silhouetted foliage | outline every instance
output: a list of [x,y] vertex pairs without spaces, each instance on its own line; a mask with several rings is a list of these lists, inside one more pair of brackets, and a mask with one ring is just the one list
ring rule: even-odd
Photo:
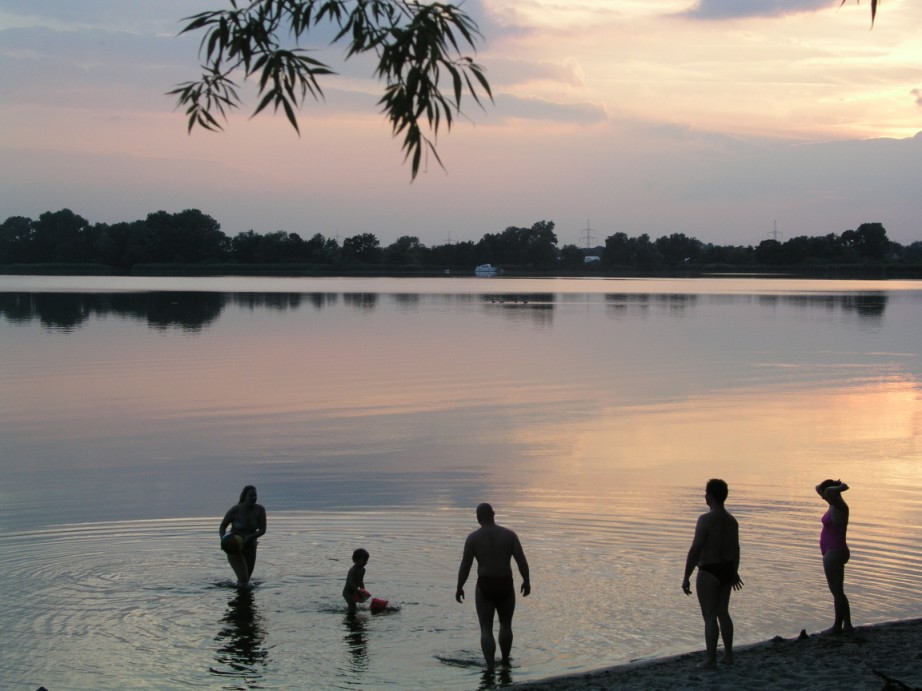
[[[582,249],[570,243],[559,248],[553,221],[539,221],[528,227],[510,226],[500,233],[487,233],[477,242],[467,241],[427,247],[415,236],[403,236],[383,249],[374,233],[359,233],[340,242],[316,232],[308,241],[296,233],[280,230],[261,235],[251,229],[228,239],[213,218],[194,208],[177,213],[158,211],[139,221],[90,225],[83,217],[67,209],[44,213],[36,220],[14,215],[0,224],[0,265],[6,273],[27,273],[30,266],[54,273],[97,273],[139,273],[148,275],[210,273],[322,273],[368,271],[404,273],[469,273],[476,265],[490,263],[508,273],[549,273],[586,274],[637,272],[690,272],[731,267],[735,270],[761,270],[815,272],[829,267],[901,267],[913,273],[922,272],[922,241],[905,247],[888,239],[884,226],[878,222],[864,223],[839,235],[799,236],[786,240],[766,239],[754,246],[706,244],[682,233],[672,233],[653,240],[646,233],[632,238],[622,231],[606,237],[604,247]],[[586,256],[600,256],[601,261],[587,262]]]
[[501,234],[486,234],[477,245],[478,263],[494,263],[541,269],[547,269],[555,266],[557,262],[557,240],[553,222],[540,221],[533,224],[531,228],[507,227]]
[[[218,131],[228,111],[241,105],[236,79],[256,81],[258,92],[254,116],[271,105],[274,111],[282,110],[295,131],[299,131],[296,112],[308,95],[318,100],[324,96],[319,80],[335,73],[328,65],[310,56],[300,41],[326,24],[336,32],[331,43],[345,42],[344,60],[370,53],[377,60],[374,75],[386,85],[378,103],[396,135],[403,135],[404,159],[411,158],[411,177],[417,176],[424,152],[430,152],[440,162],[434,141],[442,124],[449,130],[466,91],[477,104],[493,96],[482,67],[461,52],[464,45],[473,49],[480,36],[476,23],[460,8],[461,3],[423,3],[388,0],[257,0],[231,4],[231,8],[203,12],[187,18],[182,33],[201,32],[200,55],[203,59],[201,79],[178,85],[170,94],[176,96],[178,106],[184,107],[190,132],[195,126]],[[423,134],[423,124],[433,133],[431,139]]]
[[682,266],[689,263],[699,263],[703,242],[680,233],[675,233],[667,237],[663,236],[657,239],[654,244],[661,260],[668,266]]
[[74,261],[79,262],[93,261],[93,250],[87,220],[67,209],[56,212],[48,212],[41,214],[38,220],[31,225],[31,253],[43,261],[54,262]]
[[18,215],[6,219],[0,227],[0,263],[24,263],[33,261],[29,254],[31,246],[32,220]]
[[393,243],[384,249],[383,255],[384,263],[392,265],[414,265],[419,266],[425,263],[427,251],[425,247],[416,236],[403,236]]
[[355,261],[366,263],[377,263],[380,258],[379,240],[372,233],[364,233],[344,239],[342,253],[345,259]]
[[566,244],[560,250],[559,263],[561,267],[572,271],[576,271],[584,267],[585,261],[585,255],[581,249],[575,245],[571,244]]

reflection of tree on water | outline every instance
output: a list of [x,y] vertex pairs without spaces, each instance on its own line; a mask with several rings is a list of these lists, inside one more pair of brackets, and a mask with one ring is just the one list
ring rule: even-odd
[[478,298],[491,313],[495,313],[514,321],[528,321],[538,326],[548,326],[552,324],[556,305],[556,296],[552,293],[497,293],[482,295]]
[[314,302],[314,294],[290,293],[234,293],[232,297],[235,304],[251,310],[260,309],[267,309],[281,312],[291,310],[293,311],[299,309],[303,300],[308,299]]
[[69,331],[86,321],[95,310],[81,295],[73,294],[39,293],[0,293],[0,314],[12,323],[26,323],[38,317],[45,328]]
[[367,617],[352,613],[347,613],[344,619],[346,634],[344,638],[347,650],[351,656],[352,671],[361,672],[367,670]]
[[888,301],[888,295],[882,291],[875,292],[871,291],[856,294],[834,295],[765,296],[760,299],[765,303],[781,302],[808,309],[840,310],[845,313],[855,313],[861,318],[877,319],[883,315],[886,309]]
[[379,295],[375,293],[343,293],[344,303],[351,307],[366,311],[374,310],[377,306]]
[[212,673],[219,676],[238,678],[249,685],[260,680],[262,676],[262,668],[267,664],[269,655],[263,643],[266,635],[251,590],[240,588],[229,602],[227,610],[222,618],[223,626],[214,639],[221,645],[216,651],[215,658],[218,664],[217,668],[211,668]]
[[[217,321],[228,303],[250,310],[296,311],[307,303],[317,310],[336,305],[340,297],[348,307],[370,312],[377,308],[379,297],[377,293],[228,293],[169,291],[153,291],[137,293],[92,293],[0,292],[0,317],[13,324],[24,324],[38,318],[47,329],[66,332],[73,331],[93,317],[102,318],[110,314],[146,322],[150,328],[160,331],[176,328],[186,332],[200,332]],[[866,321],[879,320],[885,312],[889,297],[885,291],[870,291],[854,294],[764,295],[625,294],[613,293],[604,296],[607,311],[614,316],[644,314],[653,308],[665,309],[678,316],[699,304],[708,303],[728,304],[754,301],[763,306],[782,304],[807,309],[840,310]],[[476,300],[498,314],[513,320],[527,318],[538,324],[551,324],[558,299],[553,293],[496,293],[475,296],[467,295],[444,296],[444,300],[461,303]],[[419,296],[399,294],[392,299],[402,307],[410,308],[418,304]]]
[[839,310],[845,313],[855,313],[859,318],[874,320],[882,316],[886,309],[889,295],[882,291],[853,294],[771,295],[717,295],[701,296],[690,294],[646,294],[640,293],[606,294],[604,299],[608,310],[616,315],[638,313],[643,314],[653,307],[664,308],[680,317],[685,310],[702,303],[732,304],[756,301],[760,305],[771,307],[777,305],[791,305],[798,308],[810,309]]
[[37,318],[48,329],[64,331],[70,331],[80,326],[92,317],[104,317],[111,314],[147,322],[150,327],[159,330],[175,328],[191,332],[199,331],[220,317],[228,296],[218,293],[178,292],[146,292],[142,293],[0,293],[0,315],[14,323],[25,323]]
[[[227,297],[219,293],[170,292],[172,293],[151,293],[144,295],[143,309],[149,326],[158,330],[164,330],[174,327],[191,332],[199,331],[218,319],[225,305]],[[120,304],[117,299],[114,304]]]

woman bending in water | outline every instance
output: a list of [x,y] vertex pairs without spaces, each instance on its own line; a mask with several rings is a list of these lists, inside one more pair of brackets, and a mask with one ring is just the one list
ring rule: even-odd
[[705,625],[706,659],[702,666],[712,668],[716,666],[718,638],[722,638],[724,646],[723,662],[730,665],[733,660],[733,623],[729,613],[729,603],[731,591],[740,589],[743,584],[738,574],[740,552],[737,520],[723,507],[728,494],[727,482],[719,479],[710,479],[706,486],[705,500],[710,509],[698,519],[692,544],[688,552],[682,588],[687,595],[691,595],[690,576],[697,565],[696,591]]
[[266,533],[266,513],[263,506],[256,503],[257,493],[254,486],[248,485],[243,488],[238,503],[229,509],[219,527],[219,533],[223,542],[228,526],[231,526],[230,535],[240,537],[243,545],[239,551],[227,551],[227,558],[237,577],[239,586],[248,586],[255,566],[257,547],[257,539]]
[[834,599],[834,623],[829,632],[835,634],[854,632],[850,617],[850,604],[844,592],[844,568],[850,557],[850,553],[846,540],[846,535],[849,517],[849,508],[842,498],[841,493],[849,489],[848,485],[838,480],[827,479],[815,487],[817,492],[829,506],[821,521],[823,525],[820,538],[820,545],[823,561],[823,566],[829,589]]

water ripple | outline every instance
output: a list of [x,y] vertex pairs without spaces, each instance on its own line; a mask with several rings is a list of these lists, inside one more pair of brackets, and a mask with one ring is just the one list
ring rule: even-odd
[[[308,680],[324,688],[469,688],[477,685],[477,630],[471,597],[463,607],[452,599],[463,537],[475,526],[471,510],[414,512],[380,511],[335,513],[274,512],[269,533],[261,542],[253,592],[237,592],[217,543],[216,518],[56,526],[2,537],[0,544],[10,586],[2,642],[8,662],[6,674],[14,684],[77,689],[174,687],[282,688]],[[697,509],[684,502],[676,508],[685,518],[649,507],[645,497],[626,494],[617,500],[618,513],[601,514],[595,509],[548,512],[538,507],[510,507],[501,520],[520,532],[532,567],[533,595],[517,605],[514,681],[701,648],[698,603],[680,593],[679,583]],[[739,503],[745,587],[732,601],[739,643],[826,627],[832,614],[817,543],[821,507],[749,497]],[[911,609],[922,564],[918,535],[871,522],[854,522],[853,556],[846,581],[859,622],[919,615]],[[339,594],[353,548],[364,545],[372,554],[365,585],[400,607],[389,614],[346,618]]]

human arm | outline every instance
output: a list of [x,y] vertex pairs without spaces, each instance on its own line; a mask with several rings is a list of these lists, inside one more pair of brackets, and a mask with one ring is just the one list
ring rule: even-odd
[[698,519],[692,544],[687,554],[685,569],[682,584],[682,590],[687,595],[691,595],[690,577],[699,561],[706,532],[705,521],[705,514]]
[[462,603],[465,597],[463,587],[469,576],[473,563],[474,556],[472,542],[470,535],[465,542],[461,563],[459,568],[456,592],[455,598],[457,602]]
[[835,484],[829,485],[823,488],[822,483],[815,488],[823,499],[827,501],[831,506],[842,511],[847,512],[848,508],[841,495],[845,491],[849,489],[848,485],[840,480],[837,480]]
[[235,505],[228,510],[219,526],[219,535],[222,539],[225,535],[228,527],[233,522],[234,518],[238,505]]
[[257,524],[256,531],[245,538],[247,540],[255,540],[264,535],[267,531],[267,525],[266,512],[263,506],[257,504],[256,508],[257,512]]
[[516,534],[514,538],[512,555],[516,563],[522,578],[522,583],[520,589],[523,596],[527,597],[531,591],[529,566],[522,547]]
[[732,590],[740,590],[744,584],[739,575],[740,556],[740,552],[738,528],[738,524],[734,519],[734,548],[735,552],[734,557],[735,575],[735,580],[732,584]]

